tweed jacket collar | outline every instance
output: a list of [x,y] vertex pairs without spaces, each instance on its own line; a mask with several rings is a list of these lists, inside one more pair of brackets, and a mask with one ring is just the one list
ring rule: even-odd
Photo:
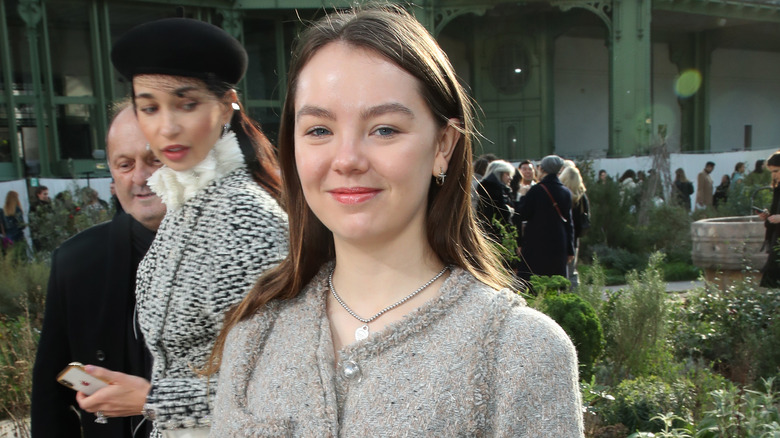
[[168,210],[177,210],[187,201],[192,198],[213,181],[241,167],[245,166],[244,159],[234,132],[230,131],[219,139],[203,161],[192,168],[184,171],[176,171],[166,166],[159,169],[148,179],[149,186],[165,203]]

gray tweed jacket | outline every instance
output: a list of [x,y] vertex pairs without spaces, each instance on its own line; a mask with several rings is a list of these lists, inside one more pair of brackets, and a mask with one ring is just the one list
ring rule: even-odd
[[146,403],[155,410],[157,426],[161,429],[209,426],[216,381],[198,377],[195,371],[203,367],[222,325],[225,311],[243,298],[260,274],[277,263],[287,254],[287,217],[275,200],[254,181],[243,166],[213,181],[175,211],[169,209],[147,254],[139,267],[136,286],[138,319],[153,360],[152,387]]
[[479,436],[524,437],[583,437],[583,428],[575,349],[564,331],[550,318],[525,306],[522,299],[508,291],[494,291],[461,269],[455,268],[441,288],[441,295],[380,332],[344,348],[336,365],[326,311],[327,275],[331,266],[326,266],[294,300],[271,302],[262,312],[236,326],[229,335],[219,379],[211,437],[386,437],[418,436],[431,437]]

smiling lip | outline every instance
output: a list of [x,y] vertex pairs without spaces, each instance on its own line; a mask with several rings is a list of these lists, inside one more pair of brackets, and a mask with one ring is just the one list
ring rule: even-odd
[[182,145],[171,145],[167,146],[161,150],[162,154],[169,160],[174,161],[179,161],[186,157],[189,152],[190,148]]
[[327,191],[339,203],[352,205],[366,202],[373,198],[380,193],[381,190],[372,188],[360,187],[351,187],[347,188],[339,188]]

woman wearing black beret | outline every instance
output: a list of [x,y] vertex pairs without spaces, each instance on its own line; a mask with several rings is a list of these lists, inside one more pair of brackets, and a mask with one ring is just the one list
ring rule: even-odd
[[234,86],[244,76],[248,56],[238,41],[216,26],[190,19],[176,18],[146,23],[131,30],[117,41],[112,51],[112,61],[121,74],[132,81],[132,96],[138,121],[151,149],[164,166],[149,179],[149,186],[165,201],[168,211],[149,251],[139,267],[136,289],[138,325],[152,357],[151,382],[96,367],[87,367],[92,374],[114,383],[90,396],[77,395],[81,407],[99,418],[144,414],[162,435],[198,437],[207,434],[216,381],[200,377],[198,372],[205,364],[222,324],[224,311],[241,300],[256,278],[287,255],[287,216],[279,206],[280,184],[278,166],[270,143],[257,126],[241,109]]

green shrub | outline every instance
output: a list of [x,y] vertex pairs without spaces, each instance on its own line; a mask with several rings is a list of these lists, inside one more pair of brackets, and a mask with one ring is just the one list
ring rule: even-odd
[[545,298],[544,303],[544,312],[557,322],[569,336],[577,351],[581,378],[588,380],[591,377],[594,363],[603,350],[604,340],[600,321],[592,306],[580,296],[573,294],[565,294],[556,296],[552,295]]
[[639,270],[644,268],[647,263],[647,256],[640,253],[635,253],[623,248],[615,248],[602,245],[595,245],[593,248],[594,257],[597,257],[602,264],[608,269],[612,268],[619,273],[624,274],[633,270]]
[[34,328],[29,316],[19,316],[14,319],[0,314],[0,405],[2,409],[0,413],[0,419],[10,418],[19,427],[25,427],[24,419],[29,415],[31,389],[32,385],[32,371],[38,338],[38,331]]
[[691,263],[692,240],[690,231],[692,221],[687,211],[679,206],[661,204],[650,209],[648,225],[639,229],[636,238],[639,246],[644,253],[660,251],[666,255],[666,259],[671,262]]
[[110,220],[114,213],[112,209],[90,208],[82,208],[84,190],[79,188],[74,185],[68,190],[61,192],[48,208],[39,208],[35,213],[30,215],[30,232],[37,247],[36,251],[40,254],[41,258],[45,258],[64,241],[76,234],[96,224]]
[[709,284],[692,292],[688,298],[679,305],[674,320],[673,340],[679,358],[691,357],[713,363],[717,370],[736,382],[748,384],[760,377],[768,378],[777,374],[780,357],[780,290],[759,288],[749,279],[735,283],[723,289]]
[[763,380],[763,388],[756,390],[742,389],[733,385],[712,392],[714,403],[713,409],[707,412],[706,417],[697,424],[697,437],[708,438],[712,437],[759,438],[780,436],[780,415],[777,410],[780,405],[780,393],[775,392],[773,385],[773,379]]
[[663,274],[665,281],[678,281],[695,280],[699,278],[702,273],[701,269],[689,263],[677,261],[679,262],[675,262],[663,263],[662,268]]
[[591,265],[583,265],[579,268],[580,276],[580,283],[575,292],[588,302],[598,314],[604,302],[606,280],[607,278],[606,273],[597,256],[594,256]]
[[[690,413],[686,406],[691,403],[693,391],[692,384],[683,380],[675,382],[670,384],[655,376],[622,381],[613,391],[615,401],[604,412],[604,417],[607,424],[624,424],[630,431],[657,432],[664,430],[664,422],[658,416],[663,414],[674,413],[681,418],[690,419]],[[678,427],[683,424],[679,421]]]
[[581,256],[586,260],[594,253],[590,249],[595,245],[601,245],[613,248],[625,248],[630,251],[641,250],[636,244],[634,230],[636,223],[636,216],[630,212],[634,200],[622,196],[619,184],[609,179],[604,183],[589,183],[587,195],[591,206],[591,227],[589,231],[581,240]]
[[544,297],[548,295],[557,295],[558,293],[567,292],[571,287],[570,281],[564,277],[559,275],[547,276],[542,276],[532,275],[530,278],[530,284],[534,294],[538,296]]
[[664,254],[654,253],[650,258],[648,266],[641,274],[635,271],[629,272],[627,288],[610,294],[607,302],[602,308],[601,319],[605,334],[607,355],[614,365],[615,377],[641,376],[647,373],[653,363],[652,357],[666,349],[665,342],[667,309],[666,298],[666,285],[659,270]]
[[12,318],[24,314],[27,309],[35,321],[42,321],[43,309],[50,268],[45,261],[20,259],[11,255],[0,257],[0,300],[0,314]]

